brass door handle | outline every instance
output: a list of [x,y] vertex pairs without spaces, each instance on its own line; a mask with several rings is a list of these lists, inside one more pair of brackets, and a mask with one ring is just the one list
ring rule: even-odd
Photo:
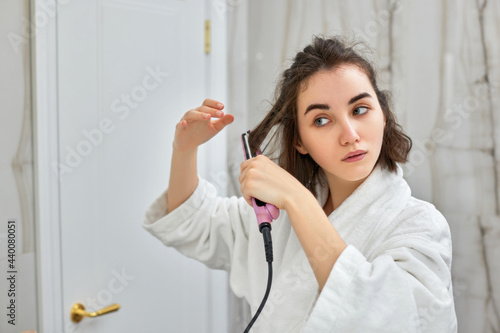
[[103,315],[112,312],[116,311],[120,308],[120,304],[114,304],[104,308],[95,312],[90,312],[86,311],[84,306],[80,303],[75,303],[72,308],[70,313],[71,319],[72,321],[76,323],[80,322],[83,318],[84,317],[94,317]]

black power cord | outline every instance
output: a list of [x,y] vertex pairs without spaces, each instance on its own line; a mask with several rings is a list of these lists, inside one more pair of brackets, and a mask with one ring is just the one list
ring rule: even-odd
[[266,291],[263,299],[258,309],[250,322],[243,333],[248,333],[260,314],[266,302],[270,292],[272,280],[272,268],[273,254],[271,232],[271,224],[266,222],[259,224],[260,231],[263,235],[264,244],[265,248],[266,260],[268,263],[268,281]]

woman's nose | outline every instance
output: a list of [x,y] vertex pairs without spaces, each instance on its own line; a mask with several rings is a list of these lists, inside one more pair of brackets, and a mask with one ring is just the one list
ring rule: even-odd
[[360,138],[352,122],[348,120],[346,120],[342,125],[340,140],[342,145],[346,145],[355,143],[355,142],[359,141]]

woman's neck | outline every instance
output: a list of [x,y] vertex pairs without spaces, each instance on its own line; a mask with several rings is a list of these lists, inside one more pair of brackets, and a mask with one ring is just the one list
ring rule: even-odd
[[343,181],[336,179],[328,179],[329,188],[329,192],[328,197],[323,207],[324,213],[328,216],[337,208],[366,180],[368,176],[360,180],[352,182]]

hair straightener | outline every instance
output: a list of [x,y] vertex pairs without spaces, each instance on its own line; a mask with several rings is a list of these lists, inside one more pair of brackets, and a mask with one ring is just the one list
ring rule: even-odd
[[[262,228],[265,226],[270,226],[271,222],[279,217],[280,211],[274,205],[263,202],[258,199],[252,198],[252,202],[253,206],[257,219],[259,229],[262,233]],[[247,160],[260,154],[260,151],[257,151],[255,155],[252,154],[249,143],[248,138],[250,131],[242,134],[242,142],[246,161]]]
[[[266,260],[268,263],[268,283],[264,297],[257,311],[246,328],[244,332],[247,333],[253,325],[260,314],[266,302],[270,292],[272,280],[272,266],[273,256],[271,232],[271,222],[279,217],[279,209],[274,206],[274,205],[266,203],[258,199],[251,197],[252,203],[257,219],[259,230],[263,235],[265,250]],[[242,134],[241,138],[245,157],[246,160],[250,159],[260,154],[260,150],[257,150],[255,155],[252,154],[250,147],[248,138],[250,131]]]

